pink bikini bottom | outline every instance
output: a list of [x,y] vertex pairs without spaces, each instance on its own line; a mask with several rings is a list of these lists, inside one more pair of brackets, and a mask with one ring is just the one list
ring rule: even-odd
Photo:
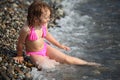
[[28,56],[36,54],[37,55],[46,56],[46,52],[47,44],[45,42],[44,45],[43,49],[39,50],[41,51],[31,52],[27,52],[26,50],[26,53]]

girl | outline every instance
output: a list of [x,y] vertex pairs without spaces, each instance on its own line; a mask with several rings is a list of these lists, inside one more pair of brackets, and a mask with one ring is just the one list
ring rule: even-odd
[[27,24],[28,25],[26,25],[21,29],[20,34],[18,39],[17,48],[17,56],[14,58],[17,62],[22,63],[23,59],[24,60],[22,55],[23,45],[25,45],[26,54],[29,55],[33,63],[40,68],[42,65],[42,63],[48,63],[46,62],[45,62],[45,58],[48,57],[47,59],[50,58],[53,63],[57,64],[57,62],[70,64],[81,65],[92,65],[90,66],[94,65],[98,66],[99,64],[92,62],[88,62],[84,60],[67,55],[52,47],[45,42],[44,43],[44,39],[48,40],[50,42],[54,45],[62,49],[66,50],[70,50],[70,48],[66,46],[61,44],[49,33],[47,28],[47,24],[50,19],[51,14],[51,10],[49,6],[46,3],[38,1],[34,1],[29,7],[28,9]]

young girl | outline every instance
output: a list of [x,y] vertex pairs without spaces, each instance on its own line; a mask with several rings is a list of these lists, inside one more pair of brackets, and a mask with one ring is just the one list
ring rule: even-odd
[[[52,62],[56,64],[57,64],[57,62],[70,64],[81,65],[92,65],[90,66],[95,65],[93,66],[98,65],[99,65],[99,64],[92,62],[88,62],[84,60],[78,58],[72,57],[63,53],[47,44],[44,40],[45,39],[52,43],[54,45],[62,49],[66,50],[70,50],[70,48],[66,46],[59,43],[48,31],[47,27],[47,23],[49,22],[51,15],[51,10],[50,8],[46,3],[38,1],[34,1],[29,7],[28,9],[27,24],[28,25],[26,25],[21,29],[20,34],[18,39],[17,48],[17,56],[14,58],[17,62],[22,63],[23,59],[24,60],[22,55],[22,51],[24,46],[22,45],[25,45],[26,54],[29,55],[33,63],[34,64],[40,68],[41,67],[43,63],[48,63],[44,61],[46,60],[44,59],[51,59]],[[49,64],[48,66],[50,66]]]

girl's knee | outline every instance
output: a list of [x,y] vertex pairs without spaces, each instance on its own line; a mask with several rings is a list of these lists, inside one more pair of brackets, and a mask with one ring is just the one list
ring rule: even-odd
[[66,56],[64,60],[64,62],[68,64],[72,64],[73,62],[73,60],[68,56]]

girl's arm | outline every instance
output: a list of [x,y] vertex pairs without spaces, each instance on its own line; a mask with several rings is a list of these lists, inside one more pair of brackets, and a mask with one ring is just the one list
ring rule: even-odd
[[20,32],[17,45],[17,54],[18,56],[22,56],[23,47],[25,42],[26,36],[27,38],[28,31],[27,27],[23,27]]
[[[47,32],[47,34],[45,38],[50,42],[56,46],[62,49],[66,50],[70,50],[70,48],[59,43],[48,31],[48,28],[46,32]],[[47,27],[47,24],[46,25]]]
[[18,62],[21,63],[23,60],[23,49],[26,37],[27,37],[28,31],[27,27],[23,27],[20,32],[17,44],[17,57],[13,58]]

